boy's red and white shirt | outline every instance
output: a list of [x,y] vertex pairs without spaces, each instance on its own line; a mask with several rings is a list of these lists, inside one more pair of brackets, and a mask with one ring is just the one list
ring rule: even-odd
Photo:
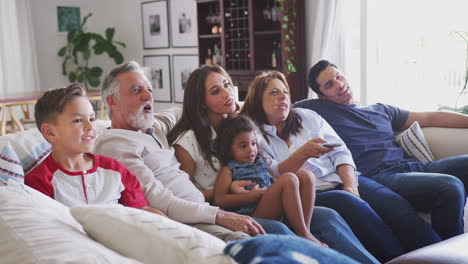
[[86,153],[94,159],[94,165],[92,169],[86,171],[72,172],[65,169],[53,159],[51,154],[38,166],[26,175],[25,180],[25,184],[45,194],[69,207],[86,204],[115,204],[119,203],[125,206],[137,208],[149,205],[136,176],[126,168],[123,164],[116,160],[108,157]]

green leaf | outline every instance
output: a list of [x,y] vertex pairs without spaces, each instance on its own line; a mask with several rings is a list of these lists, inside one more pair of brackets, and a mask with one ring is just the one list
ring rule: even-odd
[[285,51],[288,52],[290,52],[291,48],[289,47],[285,47]]
[[61,57],[65,56],[67,49],[66,45],[65,47],[63,47],[59,50],[58,55]]
[[289,19],[288,15],[284,15],[286,16],[283,16],[283,20],[287,22],[289,21]]
[[88,76],[87,80],[91,86],[96,87],[98,87],[100,84],[99,76]]
[[102,54],[105,50],[105,47],[103,43],[101,42],[97,43],[96,43],[93,48],[94,48],[94,51],[96,55]]
[[62,73],[63,75],[67,75],[66,66],[67,62],[69,58],[68,56],[67,56],[62,63]]
[[120,46],[125,48],[126,46],[126,44],[122,42],[114,41],[112,42],[119,45],[120,45]]
[[277,10],[281,12],[282,10],[283,12],[284,8],[283,6],[279,6],[278,5]]
[[282,24],[282,28],[288,29],[286,28],[288,28],[288,24]]
[[83,58],[85,61],[89,60],[89,59],[91,55],[91,54],[89,50],[85,50],[84,52],[83,50]]
[[89,69],[88,74],[90,74],[90,75],[99,77],[102,73],[103,72],[102,68],[98,67],[91,67],[93,68]]
[[105,32],[107,40],[110,41],[112,41],[113,35],[114,37],[115,29],[113,28],[107,28]]
[[72,82],[76,82],[77,78],[77,74],[76,76],[75,72],[71,72],[68,76],[69,81]]
[[122,54],[121,53],[117,51],[113,57],[116,64],[120,64],[123,63],[124,59]]
[[85,74],[84,72],[81,72],[77,75],[76,80],[78,82],[83,83]]
[[91,39],[91,36],[88,34],[82,34],[79,39],[78,43],[76,45],[76,49],[79,51],[86,52],[84,51],[89,50],[89,43]]
[[88,19],[88,18],[92,16],[92,13],[89,13],[88,15],[84,17],[81,25],[82,27],[82,31],[84,27]]
[[285,38],[288,42],[290,39],[290,38],[289,34],[287,34],[286,33]]
[[292,73],[296,72],[297,71],[293,64],[288,64],[288,71]]
[[76,33],[76,31],[69,31],[67,34],[67,40],[68,42],[72,42],[73,39]]

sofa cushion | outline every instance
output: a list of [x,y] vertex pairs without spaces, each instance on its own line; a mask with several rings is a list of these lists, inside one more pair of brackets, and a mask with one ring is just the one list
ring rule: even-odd
[[434,160],[434,157],[429,148],[429,146],[420,127],[418,122],[416,120],[410,127],[395,137],[395,139],[408,155],[415,157],[419,162],[424,163]]
[[78,223],[72,217],[68,208],[48,197],[28,187],[10,180],[6,186],[0,187],[0,249],[1,263],[21,264],[44,263],[50,264],[61,263],[87,263],[91,264],[100,263],[118,263],[133,264],[141,262],[124,257],[89,238]]
[[10,179],[14,180],[21,183],[24,183],[24,173],[19,159],[16,153],[8,141],[0,141],[0,181],[5,184]]
[[113,250],[123,255],[136,259],[145,263],[198,263],[234,263],[229,256],[223,254],[225,243],[219,239],[209,234],[189,226],[176,222],[165,217],[138,209],[115,205],[90,205],[83,207],[75,207],[71,209],[72,214],[82,225],[89,236]]
[[39,130],[34,128],[28,130],[6,135],[0,137],[0,141],[8,141],[18,156],[25,175],[34,168],[44,159],[49,155],[51,151],[51,147],[49,143],[45,140]]

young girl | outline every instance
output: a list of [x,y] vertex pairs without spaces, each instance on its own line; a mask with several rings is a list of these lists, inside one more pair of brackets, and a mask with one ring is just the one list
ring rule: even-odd
[[[257,156],[258,152],[256,134],[256,128],[252,121],[246,116],[239,116],[227,119],[222,122],[216,145],[216,150],[223,165],[215,184],[214,195],[214,203],[237,213],[268,219],[281,220],[285,217],[297,235],[305,238],[324,246],[327,246],[312,235],[309,229],[315,197],[314,175],[307,170],[301,170],[296,173],[285,173],[276,179],[272,177],[267,165],[261,157]],[[237,180],[251,181],[251,185],[245,187],[243,191],[238,191],[231,187],[231,183]]]

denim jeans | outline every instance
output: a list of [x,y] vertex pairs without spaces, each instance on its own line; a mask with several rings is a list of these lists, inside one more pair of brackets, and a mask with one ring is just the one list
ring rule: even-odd
[[412,162],[401,163],[382,170],[371,178],[386,186],[403,197],[418,211],[427,212],[431,212],[431,218],[432,226],[443,240],[463,233],[463,212],[466,199],[465,187],[468,179],[468,155],[463,155],[426,163]]
[[252,218],[259,223],[263,228],[267,234],[278,234],[291,235],[295,235],[285,224],[279,221],[254,217]]
[[401,247],[400,242],[390,228],[372,208],[367,202],[348,192],[341,190],[329,190],[317,192],[316,199],[316,205],[328,207],[333,209],[341,215],[351,229],[367,250],[381,262],[386,262],[405,253],[404,249]]
[[270,235],[266,236],[259,236],[252,238],[229,242],[223,251],[241,264],[254,263],[262,264],[275,263],[289,263],[293,264],[312,263],[345,264],[355,264],[359,263],[350,258],[331,249],[324,247],[300,237],[283,235]]
[[431,226],[420,217],[410,203],[406,199],[379,183],[366,177],[359,176],[359,191],[361,198],[367,202],[389,227],[399,240],[403,249],[407,252],[429,245],[442,241],[440,237]]
[[334,249],[343,254],[344,254],[361,263],[379,263],[379,261],[372,255],[365,248],[354,234],[348,225],[340,215],[335,211],[329,208],[317,206],[315,206],[313,212],[310,229],[311,229],[311,233],[321,241],[327,244],[330,248]]
[[[352,232],[350,228],[340,215],[332,209],[317,206],[314,207],[311,225],[311,232],[321,241],[328,244],[330,248],[332,248],[343,254],[348,256],[361,263],[379,263],[364,247]],[[258,218],[254,218],[264,229],[268,234],[283,234],[296,235],[287,227],[281,222],[273,220]]]

